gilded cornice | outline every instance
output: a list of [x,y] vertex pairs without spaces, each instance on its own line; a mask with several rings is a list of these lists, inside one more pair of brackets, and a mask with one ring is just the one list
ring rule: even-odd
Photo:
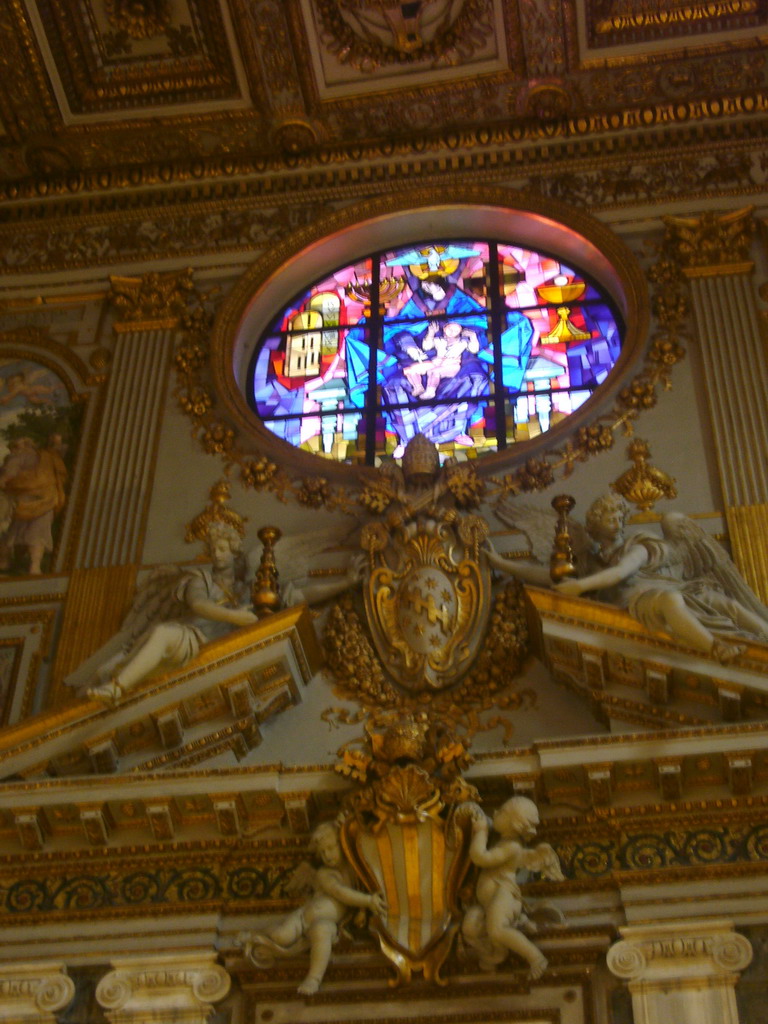
[[[590,156],[599,161],[627,152],[635,158],[644,151],[657,155],[671,145],[688,145],[702,153],[718,141],[733,148],[739,139],[760,138],[767,133],[768,89],[712,100],[689,100],[630,107],[623,110],[550,121],[490,122],[485,125],[411,134],[355,144],[333,144],[286,156],[229,153],[223,156],[167,157],[167,147],[128,164],[113,155],[112,140],[102,125],[88,130],[93,156],[79,167],[61,174],[35,174],[0,183],[0,203],[37,202],[83,195],[89,199],[82,212],[90,211],[98,194],[125,195],[144,189],[163,190],[163,198],[143,192],[142,201],[151,207],[172,200],[169,186],[186,190],[175,198],[179,203],[212,198],[204,183],[218,182],[226,190],[222,198],[243,198],[243,194],[292,192],[298,184],[303,188],[354,188],[357,184],[368,185],[396,176],[452,172],[458,168],[457,154],[462,154],[462,170],[475,173],[507,167],[518,172],[531,165],[546,168]],[[127,134],[147,130],[140,122],[126,122],[122,130]],[[741,119],[728,124],[727,133],[714,119],[725,117]],[[243,114],[231,116],[229,128],[234,134]],[[188,119],[190,130],[195,119]]]

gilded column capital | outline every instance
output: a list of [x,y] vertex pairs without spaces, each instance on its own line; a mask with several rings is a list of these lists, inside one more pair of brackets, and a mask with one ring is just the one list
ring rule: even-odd
[[664,218],[668,239],[683,271],[689,277],[724,275],[749,272],[753,267],[748,254],[756,227],[754,215],[755,206],[750,207],[724,213],[708,211],[697,217],[671,216]]
[[215,962],[216,953],[207,953],[155,955],[144,957],[123,957],[112,960],[113,969],[101,979],[96,989],[96,1000],[106,1012],[107,1018],[115,1024],[163,1024],[171,1010],[174,1019],[190,1024],[204,1024],[213,1008],[212,1004],[224,998],[229,991],[231,980],[226,970]]
[[181,271],[162,273],[151,271],[139,277],[110,276],[109,300],[116,311],[115,331],[119,333],[129,331],[167,329],[177,327],[182,316],[187,312],[189,299],[195,294],[192,267]]
[[19,963],[0,968],[0,1022],[7,1021],[17,1024],[55,1024],[57,1012],[63,1010],[71,1001],[75,992],[74,982],[66,975],[66,965],[50,962],[35,963]]
[[679,983],[685,978],[722,979],[746,968],[752,960],[752,949],[748,940],[734,931],[732,923],[724,920],[712,920],[707,922],[691,921],[641,926],[628,926],[621,929],[623,939],[610,948],[607,954],[607,965],[614,975],[627,981],[644,985]]

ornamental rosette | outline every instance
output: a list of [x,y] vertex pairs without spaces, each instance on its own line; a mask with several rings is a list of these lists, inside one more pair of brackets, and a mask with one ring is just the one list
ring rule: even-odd
[[609,449],[613,447],[614,439],[614,433],[608,425],[594,424],[589,426],[580,428],[577,433],[577,444],[581,449],[590,454]]
[[192,416],[198,418],[205,416],[208,411],[212,408],[213,403],[212,398],[208,391],[202,387],[195,387],[188,391],[182,389],[178,394],[178,401],[183,411]]
[[619,401],[626,408],[633,411],[651,408],[656,405],[657,397],[654,382],[648,379],[638,377],[628,386],[619,392]]
[[319,477],[306,479],[297,493],[297,499],[300,504],[309,509],[318,509],[323,507],[327,501],[330,495],[330,491],[327,479]]
[[268,485],[277,472],[277,466],[263,455],[259,457],[244,463],[241,472],[241,476],[244,484],[255,489],[261,489]]
[[202,442],[205,451],[210,454],[222,454],[231,450],[234,443],[234,431],[230,428],[220,423],[214,423],[202,433]]
[[362,491],[359,498],[360,503],[370,514],[382,514],[389,506],[392,500],[392,493],[388,487],[372,485],[368,485]]
[[478,476],[473,466],[466,464],[458,464],[447,469],[446,484],[456,503],[461,508],[475,508],[479,506],[486,492],[486,487],[484,483]]
[[521,490],[528,492],[542,490],[554,482],[554,473],[550,464],[542,459],[529,458],[518,474],[518,478]]

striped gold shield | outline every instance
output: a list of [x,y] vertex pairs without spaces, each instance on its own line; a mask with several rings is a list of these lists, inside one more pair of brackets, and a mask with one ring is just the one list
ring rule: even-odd
[[458,891],[467,871],[470,834],[468,822],[455,823],[449,828],[441,817],[428,816],[420,820],[380,822],[375,828],[363,828],[357,818],[348,819],[341,828],[342,843],[350,862],[369,890],[383,892],[387,902],[386,915],[373,923],[382,951],[395,965],[399,976],[391,984],[410,981],[413,970],[423,971],[425,979],[444,983],[439,973],[459,924]]

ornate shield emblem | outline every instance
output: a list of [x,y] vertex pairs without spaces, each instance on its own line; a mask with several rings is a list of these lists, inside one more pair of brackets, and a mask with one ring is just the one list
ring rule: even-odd
[[490,571],[485,560],[477,559],[478,531],[487,530],[482,520],[466,515],[450,523],[421,519],[397,530],[393,535],[380,533],[363,539],[371,554],[372,565],[365,584],[365,598],[367,617],[379,656],[397,682],[409,691],[438,690],[453,685],[470,666],[478,650],[487,622],[490,605]]
[[342,844],[353,868],[369,890],[383,892],[387,903],[386,915],[371,925],[378,936],[381,949],[397,968],[399,982],[409,982],[414,970],[423,971],[426,979],[442,983],[439,973],[459,924],[460,913],[457,904],[457,894],[469,864],[468,852],[471,830],[469,821],[441,817],[444,805],[435,783],[423,769],[410,765],[394,768],[377,788],[378,821],[368,827],[357,817],[348,818],[341,827]]

